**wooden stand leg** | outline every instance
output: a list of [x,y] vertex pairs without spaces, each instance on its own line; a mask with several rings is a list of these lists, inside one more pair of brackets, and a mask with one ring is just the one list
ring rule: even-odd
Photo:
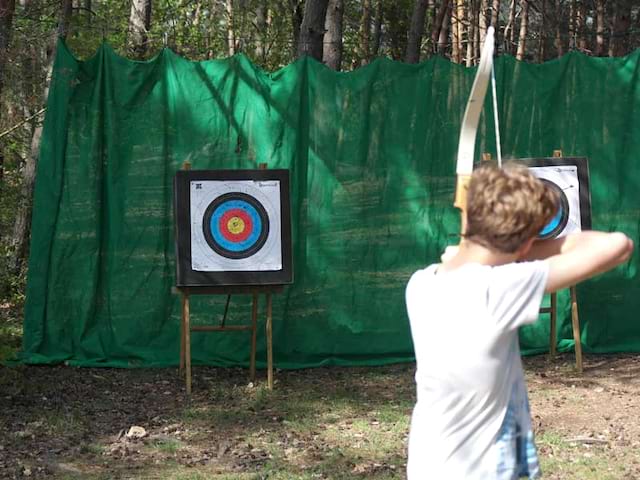
[[557,319],[557,293],[550,293],[550,306],[551,310],[550,313],[550,347],[549,352],[551,357],[554,357],[556,354],[556,347],[557,335],[556,331]]
[[251,338],[250,363],[250,380],[255,382],[256,372],[256,350],[257,328],[258,294],[254,293],[253,295],[252,310]]
[[267,364],[268,372],[267,370],[268,380],[268,389],[271,390],[273,389],[273,362],[272,339],[272,297],[271,293],[266,293],[267,303],[266,333],[267,353]]
[[180,336],[180,348],[179,371],[182,376],[185,366],[185,305],[186,300],[187,302],[187,297],[183,292],[181,299],[182,310],[181,313]]
[[582,354],[580,326],[578,312],[577,301],[576,286],[570,287],[571,299],[571,312],[573,332],[574,339],[575,345],[576,365],[578,372],[582,373],[583,369]]
[[185,362],[186,370],[185,374],[186,378],[186,391],[187,395],[191,395],[191,360],[190,337],[190,320],[189,301],[189,297],[185,295],[183,306],[184,332],[184,339]]

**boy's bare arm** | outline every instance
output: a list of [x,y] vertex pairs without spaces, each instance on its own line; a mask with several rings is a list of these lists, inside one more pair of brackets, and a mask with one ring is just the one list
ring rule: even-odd
[[526,260],[543,259],[548,259],[550,268],[547,282],[546,291],[551,292],[568,287],[611,269],[624,262],[631,256],[633,249],[633,242],[625,234],[618,232],[613,233],[592,231],[585,231],[557,239],[534,242],[533,246],[526,256]]

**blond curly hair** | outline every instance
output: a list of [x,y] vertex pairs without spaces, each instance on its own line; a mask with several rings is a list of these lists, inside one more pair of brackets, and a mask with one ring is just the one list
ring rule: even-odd
[[485,164],[475,170],[469,184],[467,204],[467,224],[464,237],[489,249],[504,253],[514,253],[529,240],[535,237],[557,212],[559,204],[558,193],[534,176],[526,167],[511,162],[500,169],[492,164]]

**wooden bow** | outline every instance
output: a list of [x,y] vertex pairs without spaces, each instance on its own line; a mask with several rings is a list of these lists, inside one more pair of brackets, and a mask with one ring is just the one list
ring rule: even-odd
[[465,233],[466,227],[467,193],[473,167],[476,138],[480,115],[484,104],[485,97],[493,66],[494,40],[494,27],[488,27],[477,71],[466,107],[463,119],[459,141],[456,172],[457,178],[454,206],[461,210],[461,233]]

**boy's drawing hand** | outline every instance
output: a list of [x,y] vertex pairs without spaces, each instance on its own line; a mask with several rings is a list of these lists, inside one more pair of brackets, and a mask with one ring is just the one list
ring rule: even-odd
[[452,259],[458,252],[459,250],[459,246],[447,246],[441,256],[440,259],[442,263],[445,263]]

